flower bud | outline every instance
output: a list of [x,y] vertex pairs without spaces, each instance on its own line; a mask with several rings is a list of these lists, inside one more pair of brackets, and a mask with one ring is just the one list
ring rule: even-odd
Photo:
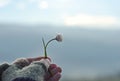
[[62,42],[63,39],[61,34],[58,34],[55,39],[59,42]]

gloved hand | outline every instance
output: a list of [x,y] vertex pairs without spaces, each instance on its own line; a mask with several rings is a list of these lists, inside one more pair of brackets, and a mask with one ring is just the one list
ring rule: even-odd
[[[48,68],[48,70],[45,75],[44,77],[44,81],[59,81],[59,80],[61,77],[61,73],[62,71],[60,67],[59,67],[55,64],[50,64]],[[29,58],[23,59],[19,59],[13,62],[13,64],[15,64],[23,67],[22,68],[26,67],[24,66],[29,66],[32,62],[39,61],[46,58],[43,57],[37,57],[35,58]],[[33,78],[27,77],[20,77],[16,78],[12,81],[36,81],[32,79]],[[46,59],[49,59],[50,62],[52,60],[49,58]]]
[[[49,68],[48,69],[50,70],[46,73],[46,75],[45,75],[45,81],[59,81],[60,78],[61,78],[61,72],[62,72],[62,69],[55,64],[50,64]],[[50,71],[50,72],[49,72]]]
[[[61,79],[61,74],[62,70],[61,67],[60,67],[55,64],[50,64],[48,70],[48,71],[45,76],[45,81],[59,81],[60,77]],[[42,59],[46,59],[43,57],[39,57],[35,58],[27,58],[27,61],[28,59],[30,63],[34,61],[38,61]],[[46,58],[49,59],[51,62],[51,59],[50,58]]]

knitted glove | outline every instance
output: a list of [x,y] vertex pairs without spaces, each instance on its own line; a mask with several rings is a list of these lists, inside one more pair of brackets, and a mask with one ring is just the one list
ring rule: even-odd
[[32,79],[33,78],[27,77],[19,77],[11,81],[36,81]]
[[[33,61],[33,62],[29,64],[26,60],[22,60],[16,61],[7,69],[6,69],[2,75],[2,81],[12,81],[16,80],[16,77],[17,78],[24,81],[29,79],[30,78],[31,78],[36,81],[44,81],[44,76],[46,73],[48,69],[49,65],[47,61],[43,61],[45,60],[43,59],[39,61]],[[26,66],[26,63],[30,65]],[[23,77],[28,77],[27,79]],[[21,67],[22,65],[22,69]],[[19,77],[21,77],[20,79]],[[20,81],[19,80],[17,79],[17,80]],[[26,67],[23,67],[24,66]]]
[[19,65],[17,66],[23,67],[27,66],[31,63],[25,58],[20,58],[16,59],[13,63],[14,64]]
[[6,63],[2,64],[0,66],[0,81],[2,81],[2,74],[10,65]]

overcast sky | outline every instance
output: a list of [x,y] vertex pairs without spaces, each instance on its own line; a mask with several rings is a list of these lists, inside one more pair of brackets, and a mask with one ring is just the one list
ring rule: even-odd
[[120,0],[0,0],[0,22],[3,23],[16,23],[33,24],[40,23],[57,25],[74,26],[82,26],[92,28],[108,28],[106,29],[115,28],[119,28],[120,24],[120,9],[119,11],[120,5],[119,6]]

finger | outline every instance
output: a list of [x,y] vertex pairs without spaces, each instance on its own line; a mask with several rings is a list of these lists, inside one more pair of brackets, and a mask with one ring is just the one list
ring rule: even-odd
[[49,70],[51,70],[57,67],[57,65],[55,64],[51,64],[50,63]]
[[43,59],[45,57],[38,57],[34,58],[26,58],[30,61],[37,61]]
[[46,77],[49,78],[52,76],[53,76],[53,73],[52,75],[51,70],[54,70],[52,69],[57,68],[57,65],[55,64],[50,64],[50,65],[48,69],[48,73],[47,71]]
[[42,59],[49,59],[47,60],[51,61],[50,57],[37,57],[32,59],[35,61],[40,61]]
[[47,72],[45,76],[46,79],[49,79],[52,75],[51,70],[54,70],[52,69],[57,68],[57,65],[55,64],[50,64],[50,65]]
[[40,61],[42,59],[48,59],[51,63],[51,60],[48,56],[47,58],[43,57],[36,57],[34,58],[27,58],[27,59],[30,63],[34,61]]
[[39,60],[44,59],[44,57],[37,57],[32,59],[34,60],[32,61],[41,61]]
[[62,74],[58,73],[57,74],[50,78],[48,81],[59,81],[60,77],[61,79],[61,75]]
[[62,69],[61,68],[56,66],[57,67],[53,66],[56,68],[52,68],[54,69],[48,71],[45,76],[46,79],[48,79],[52,77],[58,73],[61,73],[62,71]]
[[59,67],[57,67],[51,70],[52,76],[53,76],[59,72],[60,74],[62,71],[63,70]]
[[55,64],[50,64],[50,65],[47,72],[46,72],[45,76],[44,76],[46,80],[45,81],[51,77],[51,75],[49,71],[50,71],[58,66]]

